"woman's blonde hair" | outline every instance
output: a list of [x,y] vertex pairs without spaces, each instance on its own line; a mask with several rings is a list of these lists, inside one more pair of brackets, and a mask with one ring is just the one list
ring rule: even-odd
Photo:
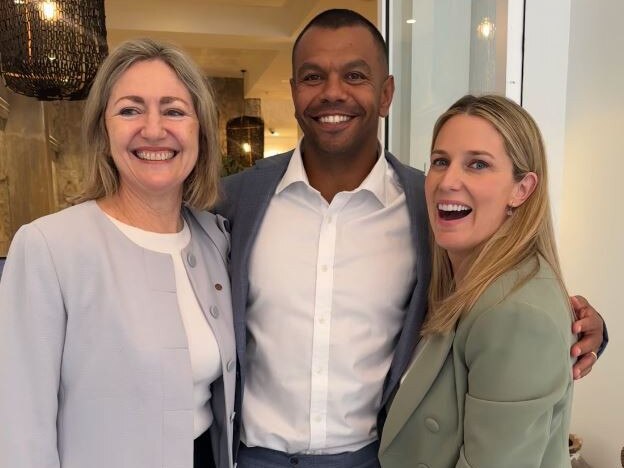
[[[493,95],[474,96],[468,95],[460,99],[439,117],[434,127],[432,139],[432,151],[439,132],[448,120],[457,115],[469,115],[484,119],[494,127],[502,138],[506,152],[512,162],[514,179],[519,182],[528,172],[537,174],[537,184],[533,192],[504,222],[495,234],[476,249],[468,260],[469,267],[460,285],[455,285],[451,264],[447,252],[432,241],[432,275],[429,290],[429,309],[426,321],[422,329],[422,334],[442,333],[454,328],[461,315],[469,311],[488,286],[504,273],[526,260],[541,255],[550,264],[564,290],[552,225],[548,188],[546,154],[541,134],[534,120],[521,106],[504,97]],[[533,269],[514,286],[517,288],[536,274],[539,264],[535,261]]]
[[75,201],[80,202],[112,195],[119,190],[119,174],[110,153],[109,138],[105,123],[105,112],[112,89],[122,74],[137,62],[153,60],[159,60],[167,64],[186,87],[190,93],[199,125],[199,134],[198,157],[196,165],[183,184],[183,203],[198,209],[209,209],[217,202],[221,158],[218,147],[217,113],[212,90],[191,58],[178,47],[147,38],[129,40],[123,43],[108,56],[99,69],[86,102],[83,119],[83,138],[87,155],[87,171],[85,188]]

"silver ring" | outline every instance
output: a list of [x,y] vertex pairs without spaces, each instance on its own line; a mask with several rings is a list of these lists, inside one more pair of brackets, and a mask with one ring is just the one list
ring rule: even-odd
[[595,359],[596,362],[598,360],[598,356],[596,352],[592,351],[590,351],[589,354],[593,355]]

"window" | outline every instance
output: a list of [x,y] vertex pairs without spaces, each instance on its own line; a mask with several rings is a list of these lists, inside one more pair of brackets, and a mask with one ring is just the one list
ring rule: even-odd
[[387,19],[387,37],[390,49],[390,69],[395,78],[396,89],[390,114],[386,124],[386,146],[402,161],[425,171],[429,155],[431,133],[435,120],[451,104],[466,93],[481,94],[488,92],[503,94],[517,101],[521,102],[522,55],[524,0],[385,0],[383,16]]

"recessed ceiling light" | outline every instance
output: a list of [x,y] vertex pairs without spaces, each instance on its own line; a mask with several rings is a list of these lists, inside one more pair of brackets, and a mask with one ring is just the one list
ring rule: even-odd
[[412,24],[416,23],[416,19],[412,18],[409,19],[408,20],[407,18],[406,23],[411,24]]

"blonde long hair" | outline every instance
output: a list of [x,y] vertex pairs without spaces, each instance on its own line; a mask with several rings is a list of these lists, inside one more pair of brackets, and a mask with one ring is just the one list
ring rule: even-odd
[[[548,262],[555,273],[564,291],[565,287],[563,283],[553,230],[548,190],[546,154],[541,134],[534,120],[523,108],[505,97],[493,95],[474,96],[467,95],[457,101],[443,114],[439,117],[434,127],[432,139],[432,151],[439,132],[448,120],[457,115],[467,115],[479,117],[490,123],[502,137],[506,152],[512,162],[514,179],[519,182],[528,172],[534,172],[539,177],[534,192],[504,222],[495,234],[476,249],[468,260],[469,267],[460,286],[455,283],[451,265],[447,251],[436,245],[432,234],[432,274],[429,289],[429,311],[421,333],[425,335],[445,332],[455,327],[461,316],[472,308],[485,289],[504,273],[526,260],[540,255]],[[540,263],[536,261],[532,270],[516,284],[516,289],[536,274]]]
[[212,89],[190,57],[179,48],[173,45],[147,38],[139,38],[124,42],[108,56],[99,69],[87,99],[83,117],[83,138],[87,155],[87,171],[85,188],[74,202],[80,202],[112,195],[119,189],[119,174],[110,153],[109,140],[104,118],[105,111],[112,89],[122,74],[135,63],[143,61],[160,60],[169,66],[189,91],[199,123],[199,146],[197,163],[183,184],[183,203],[198,209],[210,209],[217,200],[221,158],[218,145],[217,110]]

